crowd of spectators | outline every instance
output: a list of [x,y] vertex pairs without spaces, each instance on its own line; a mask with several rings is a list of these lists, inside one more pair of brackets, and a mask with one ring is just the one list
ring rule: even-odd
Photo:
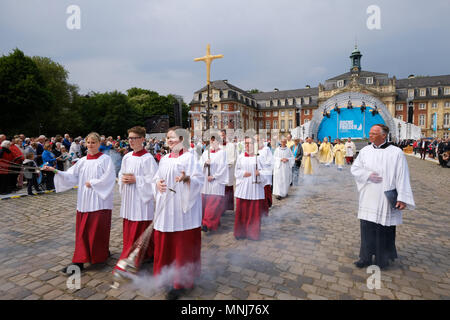
[[[8,194],[20,191],[26,184],[28,194],[33,196],[32,187],[39,193],[48,190],[52,191],[55,187],[53,182],[54,174],[50,171],[42,171],[38,169],[44,165],[52,166],[61,171],[66,171],[80,159],[87,155],[87,149],[84,137],[71,137],[67,132],[64,136],[58,135],[51,137],[46,137],[44,134],[37,137],[27,137],[23,134],[16,135],[12,137],[8,137],[4,134],[0,134],[0,195]],[[101,145],[99,151],[111,156],[114,162],[116,169],[116,174],[118,174],[123,156],[131,150],[127,139],[123,139],[118,135],[115,140],[112,136],[106,137],[101,135]],[[146,148],[155,158],[157,162],[168,152],[165,141],[154,138],[149,138],[144,143]]]

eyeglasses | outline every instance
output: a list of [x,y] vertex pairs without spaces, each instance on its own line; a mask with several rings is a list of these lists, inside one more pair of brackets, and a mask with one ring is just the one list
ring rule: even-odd
[[128,137],[129,140],[136,140],[141,139],[144,137]]

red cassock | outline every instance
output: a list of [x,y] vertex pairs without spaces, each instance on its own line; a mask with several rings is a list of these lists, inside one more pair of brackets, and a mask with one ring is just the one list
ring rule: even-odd
[[233,186],[225,186],[225,197],[224,195],[225,210],[234,210],[234,197]]
[[234,236],[237,238],[246,238],[254,240],[259,240],[260,236],[261,224],[261,216],[267,206],[265,199],[255,200],[251,200],[236,198],[236,210],[235,215]]
[[[127,258],[131,252],[133,245],[139,238],[153,221],[132,221],[127,219],[123,219],[123,249],[119,260]],[[154,232],[152,232],[149,243],[143,257],[137,259],[141,262],[153,258],[154,252]],[[114,269],[123,270],[116,265]],[[139,262],[137,266],[139,268]]]
[[75,250],[72,261],[74,263],[89,263],[93,264],[105,262],[109,255],[109,243],[110,235],[112,210],[107,209],[90,212],[83,212],[77,211],[76,218],[76,231]]
[[206,194],[202,194],[202,225],[206,226],[213,231],[217,230],[220,223],[220,219],[225,210],[224,196]]
[[265,213],[264,211],[264,216],[268,216],[268,210],[272,205],[272,194],[271,185],[265,185],[264,188],[266,207],[267,206]]
[[175,273],[173,277],[174,281],[173,286],[175,289],[188,288],[193,288],[195,278],[200,276],[201,266],[201,228],[194,228],[194,229],[172,232],[162,232],[154,229],[155,254],[154,259],[154,266],[153,273],[155,276],[165,272],[170,267],[175,267]]

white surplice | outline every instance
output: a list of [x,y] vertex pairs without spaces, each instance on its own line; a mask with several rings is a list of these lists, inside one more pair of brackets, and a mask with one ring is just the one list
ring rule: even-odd
[[[193,229],[201,226],[202,216],[202,209],[201,192],[204,182],[204,178],[199,161],[196,161],[193,154],[187,151],[178,157],[170,157],[170,154],[165,155],[160,161],[158,170],[153,180],[155,185],[155,206],[154,229],[163,232],[173,232]],[[185,174],[190,177],[190,183],[175,182],[175,178],[181,175],[181,171],[185,171]],[[156,182],[161,179],[164,179],[167,186],[166,192],[160,193],[156,186]],[[169,188],[173,189],[175,192],[170,191]]]
[[[386,226],[398,225],[402,223],[402,211],[397,209],[392,209],[384,192],[395,189],[397,190],[398,194],[397,200],[405,203],[408,209],[414,209],[415,207],[410,181],[408,165],[405,156],[400,148],[391,145],[383,149],[375,148],[372,144],[361,149],[351,168],[351,172],[354,176],[359,194],[359,202],[358,219],[365,220]],[[383,178],[381,183],[374,183],[369,180],[369,176],[374,172]]]
[[[274,158],[273,183],[273,194],[278,196],[285,197],[288,193],[290,185],[292,172],[292,168],[295,162],[295,158],[290,148],[286,147],[278,147],[275,151],[273,158]],[[283,162],[280,160],[284,158],[288,158],[288,162]]]
[[227,160],[226,154],[224,150],[220,149],[215,152],[210,152],[210,173],[214,178],[214,180],[210,182],[208,180],[208,168],[204,166],[206,161],[208,160],[208,150],[204,152],[200,160],[200,165],[203,170],[204,180],[203,187],[201,193],[209,195],[216,195],[225,196],[225,186],[228,182],[229,178]]
[[349,142],[348,141],[345,143],[345,147],[346,153],[345,153],[347,157],[354,157],[356,152],[356,147],[353,141]]
[[265,185],[272,185],[272,174],[273,170],[274,160],[272,152],[268,146],[267,145],[260,149],[257,157],[261,159],[260,160],[265,174],[264,175],[265,181]]
[[[96,159],[90,159],[88,160],[86,156],[77,161],[68,171],[58,171],[54,178],[56,192],[62,192],[70,189],[78,185],[77,196],[77,210],[81,212],[91,212],[100,210],[113,208],[113,191],[115,184],[115,168],[111,158],[104,154]],[[91,183],[91,189],[85,186],[86,181]]]
[[226,160],[228,167],[228,180],[226,186],[233,186],[235,181],[234,173],[237,156],[237,148],[236,144],[231,142],[227,142],[226,145],[220,145],[221,149],[223,149],[226,154]]
[[[158,167],[154,158],[149,152],[141,156],[134,155],[134,152],[129,152],[123,157],[120,171],[118,177],[119,183],[119,189],[122,200],[120,212],[120,217],[124,218],[131,221],[148,221],[153,220],[154,214],[154,200],[153,179]],[[122,183],[122,177],[124,173],[133,173],[136,179],[136,184],[126,184]]]
[[[234,195],[237,198],[251,200],[256,200],[265,199],[264,186],[266,182],[264,177],[268,175],[267,174],[260,160],[259,156],[257,160],[258,169],[260,172],[260,176],[258,176],[258,180],[261,183],[254,183],[256,180],[255,169],[256,171],[256,157],[252,156],[246,157],[244,151],[240,156],[239,154],[236,164],[235,172],[236,184],[236,189]],[[245,172],[251,173],[251,176],[247,177],[243,177]]]

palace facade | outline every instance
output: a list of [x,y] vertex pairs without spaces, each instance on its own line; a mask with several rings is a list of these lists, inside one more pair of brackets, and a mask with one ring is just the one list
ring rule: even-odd
[[[260,129],[278,129],[281,135],[310,121],[317,121],[315,125],[311,127],[310,135],[317,135],[318,124],[323,114],[330,110],[330,106],[347,107],[342,98],[348,94],[349,103],[357,93],[362,97],[356,104],[361,103],[367,96],[382,113],[383,118],[396,118],[420,127],[424,137],[433,137],[448,138],[450,125],[450,75],[432,76],[423,77],[411,75],[405,79],[397,79],[385,73],[367,71],[361,70],[361,59],[362,55],[356,47],[350,56],[351,62],[350,71],[319,83],[317,87],[309,87],[291,90],[277,90],[266,92],[250,93],[233,85],[226,80],[211,81],[211,90],[210,103],[213,109],[210,127],[220,129],[255,129],[258,122]],[[202,119],[199,113],[205,110],[207,99],[207,86],[194,93],[194,97],[190,103],[191,114],[190,125],[192,130],[200,130],[206,126],[206,121]],[[436,112],[437,116],[436,132],[434,122]],[[389,119],[385,119],[387,124],[392,123]],[[339,104],[336,97],[340,97]]]

